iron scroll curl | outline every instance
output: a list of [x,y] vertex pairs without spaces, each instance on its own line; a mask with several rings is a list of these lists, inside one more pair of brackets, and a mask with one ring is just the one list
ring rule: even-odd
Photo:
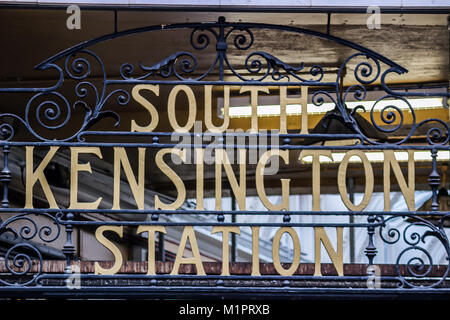
[[[5,286],[15,286],[24,287],[36,285],[38,278],[43,274],[43,264],[44,260],[40,249],[37,245],[35,239],[45,243],[51,243],[57,240],[61,236],[62,232],[61,221],[62,213],[51,214],[45,212],[37,213],[24,212],[15,215],[0,223],[0,235],[4,235],[8,234],[12,235],[13,244],[10,246],[5,254],[3,262],[8,274],[0,278],[0,283]],[[39,216],[49,220],[40,224],[35,220]],[[19,276],[23,276],[23,280],[19,282],[15,279]],[[21,222],[21,226],[14,226],[14,222]]]
[[[382,242],[391,245],[397,244],[402,241],[406,247],[397,255],[395,267],[397,275],[399,281],[398,286],[404,288],[434,288],[440,286],[448,277],[450,270],[450,250],[449,241],[445,231],[444,224],[445,220],[449,219],[450,215],[446,214],[440,217],[437,224],[432,223],[428,220],[414,214],[405,214],[405,216],[378,217],[383,222],[379,229],[379,235]],[[435,265],[433,261],[433,255],[421,245],[426,242],[429,238],[433,238],[437,240],[440,247],[445,253],[447,262],[441,276],[437,278],[431,279],[430,275]],[[411,220],[407,225],[403,225],[402,231],[395,227],[388,227],[391,221],[402,218]],[[401,270],[401,265],[406,265],[406,271]]]

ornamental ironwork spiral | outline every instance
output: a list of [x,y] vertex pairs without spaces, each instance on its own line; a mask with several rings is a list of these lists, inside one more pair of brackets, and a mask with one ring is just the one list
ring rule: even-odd
[[401,234],[399,230],[390,226],[388,229],[384,229],[388,224],[389,221],[399,218],[400,217],[394,216],[390,217],[386,218],[388,219],[383,219],[385,218],[381,216],[383,223],[379,230],[379,235],[383,242],[384,242],[388,244],[394,244],[398,242],[401,238]]
[[219,36],[212,28],[202,28],[198,27],[193,29],[190,35],[190,43],[193,48],[200,51],[205,49],[209,46],[211,42],[210,37],[212,34],[214,37],[214,39],[216,42]]
[[[1,223],[0,228],[0,233],[7,232],[13,234],[15,238],[19,237],[24,240],[33,240],[37,235],[40,240],[49,243],[54,241],[60,236],[61,232],[61,228],[60,219],[63,215],[59,213],[54,216],[50,214],[46,213],[31,213],[27,212],[25,213],[17,214],[6,220]],[[41,216],[49,219],[50,221],[42,226],[39,227],[36,222],[32,218],[37,216]],[[26,225],[21,226],[20,230],[18,231],[11,227],[11,224],[18,221],[29,223]],[[53,222],[54,228],[49,225]]]
[[450,135],[450,129],[449,124],[445,122],[440,119],[427,119],[422,121],[416,126],[416,130],[425,124],[433,122],[437,123],[441,127],[432,127],[427,130],[426,138],[428,145],[445,145],[449,143]]
[[[0,283],[7,286],[26,286],[35,283],[36,279],[42,274],[42,254],[32,241],[36,238],[47,243],[51,243],[58,239],[61,234],[61,227],[60,220],[63,213],[58,213],[54,216],[47,213],[27,213],[29,212],[15,215],[1,223],[0,228],[0,234],[7,233],[12,234],[15,239],[21,239],[25,241],[15,244],[9,248],[4,257],[5,266],[10,276],[24,276],[25,280],[23,282],[9,281],[0,278]],[[39,227],[37,223],[33,218],[39,215],[50,220]],[[17,231],[12,224],[18,221],[25,223]],[[33,265],[37,265],[37,271],[32,270]]]
[[376,100],[371,109],[370,114],[370,118],[373,126],[378,130],[385,133],[392,133],[398,130],[403,127],[404,119],[404,111],[396,105],[392,104],[383,107],[380,111],[380,119],[384,125],[391,125],[398,121],[396,125],[391,128],[382,127],[378,125],[375,119],[374,114],[377,104],[387,99],[393,99],[392,101],[400,101],[404,102],[407,107],[412,114],[412,126],[415,126],[416,121],[416,117],[413,109],[409,102],[403,97],[398,97],[390,95],[386,95]]
[[318,107],[322,106],[326,99],[331,101],[336,107],[337,103],[334,97],[329,93],[325,91],[321,90],[319,91],[315,91],[312,95],[311,100],[312,104]]
[[[23,118],[14,114],[1,114],[0,118],[13,118],[19,120],[36,139],[43,141],[68,141],[72,140],[101,120],[107,118],[111,118],[115,119],[115,126],[118,126],[120,119],[119,115],[115,112],[111,110],[105,110],[106,105],[115,97],[118,105],[123,106],[127,105],[131,98],[129,92],[124,89],[116,89],[108,92],[106,80],[106,71],[102,61],[95,53],[89,50],[81,50],[67,56],[64,63],[64,70],[68,78],[79,81],[75,86],[74,91],[76,96],[79,100],[74,101],[72,106],[66,97],[57,91],[52,91],[44,90],[34,95],[28,102],[25,109],[25,114]],[[76,109],[81,107],[85,114],[83,122],[80,127],[76,132],[65,138],[57,137],[53,136],[47,137],[43,135],[42,130],[48,130],[57,132],[64,127],[68,125],[71,120],[72,114],[72,109]],[[103,81],[100,85],[96,85],[87,79],[92,75],[92,64],[89,59],[93,59],[99,67]],[[77,56],[82,54],[85,55],[83,57]]]
[[[23,282],[19,282],[15,280],[8,281],[0,278],[0,283],[6,286],[26,286],[34,284],[39,276],[42,274],[42,261],[43,263],[42,255],[36,247],[27,243],[20,243],[11,247],[6,253],[4,258],[5,266],[10,276],[20,276],[23,280],[23,276],[27,276]],[[31,269],[33,265],[37,265],[37,271],[33,272]]]
[[7,123],[3,123],[1,124],[0,125],[0,141],[6,142],[4,141],[10,141],[14,136],[15,132],[13,126]]
[[[33,132],[35,136],[39,136],[32,127],[30,121],[31,119],[35,119],[40,126],[42,128],[50,130],[58,130],[65,126],[70,120],[72,111],[68,101],[63,95],[57,92],[44,92],[36,95],[28,101],[25,111],[25,121],[30,127],[29,129]],[[36,99],[45,97],[43,102],[38,104],[34,112],[32,112],[32,107]]]
[[344,104],[345,104],[347,100],[347,96],[350,94],[352,95],[354,99],[358,101],[362,101],[366,98],[367,92],[366,88],[362,85],[358,84],[351,86],[345,90],[343,97]]
[[[389,227],[385,232],[384,228],[388,227],[388,222],[400,216],[392,216],[384,220],[382,225],[379,228],[379,234],[382,241],[388,245],[397,244],[401,238],[407,247],[398,254],[395,265],[398,279],[402,287],[423,288],[430,288],[440,286],[448,275],[450,270],[450,245],[443,226],[443,222],[449,216],[442,216],[437,227],[429,221],[421,217],[411,214],[406,214],[402,219],[408,218],[413,220],[401,231],[397,228],[393,227]],[[437,239],[442,246],[446,254],[447,265],[443,275],[436,278],[429,277],[434,265],[432,256],[428,250],[419,245],[425,242],[428,237],[433,237]],[[401,264],[406,266],[406,274],[402,273]],[[421,227],[422,230],[412,230],[413,227]],[[426,280],[429,282],[425,283],[421,280]]]
[[232,38],[232,42],[235,48],[239,50],[247,50],[253,45],[254,41],[254,37],[253,33],[249,28],[245,27],[234,27],[229,30],[225,36],[225,39],[228,39],[234,32],[234,34],[231,38]]
[[[249,81],[258,82],[268,80],[282,84],[295,83],[321,85],[325,74],[323,67],[317,64],[310,66],[301,63],[295,67],[266,52],[260,51],[249,52],[245,58],[244,67],[250,78],[241,74],[230,63],[229,55],[236,54],[227,47],[241,51],[248,51],[253,47],[256,40],[254,29],[283,31],[310,35],[342,44],[358,51],[346,58],[339,67],[335,82],[326,84],[336,87],[332,93],[313,95],[313,103],[320,106],[323,97],[334,95],[334,116],[341,116],[342,120],[357,133],[364,137],[354,118],[355,110],[349,111],[346,107],[347,100],[350,96],[357,101],[364,101],[367,93],[367,86],[379,81],[388,95],[386,97],[405,101],[404,97],[416,94],[395,92],[388,87],[385,80],[389,74],[404,74],[407,70],[377,53],[346,40],[314,31],[293,27],[245,23],[228,23],[222,18],[216,23],[197,23],[162,26],[154,26],[113,34],[111,38],[116,38],[136,33],[165,30],[190,29],[189,44],[195,51],[203,51],[214,46],[217,54],[207,70],[198,75],[198,57],[187,51],[177,52],[150,66],[138,63],[143,74],[135,75],[136,69],[132,63],[126,62],[121,65],[119,73],[123,84],[136,84],[141,81],[176,80],[187,83],[196,83],[204,80],[218,67],[221,82],[226,69],[244,83]],[[109,109],[105,110],[113,95],[117,98],[115,103],[123,107],[130,102],[130,94],[124,89],[108,91],[106,87],[114,81],[107,77],[106,69],[100,57],[87,48],[92,45],[110,39],[107,36],[85,42],[64,51],[38,65],[37,69],[41,70],[56,69],[59,73],[59,79],[56,85],[48,88],[23,89],[36,94],[29,100],[25,117],[1,113],[0,118],[12,117],[22,122],[34,137],[42,141],[67,141],[77,139],[99,121],[108,117],[115,119],[114,125],[118,125],[120,118],[117,113]],[[438,126],[427,131],[427,142],[431,145],[446,145],[449,140],[449,125],[438,119],[432,119],[416,124],[414,112],[409,104],[407,109],[412,112],[414,120],[411,130],[403,140],[391,144],[398,145],[410,139],[416,130],[423,125],[434,121]],[[404,111],[393,105],[383,108],[379,118],[376,122],[371,108],[372,125],[381,132],[391,134],[401,128],[405,118]],[[47,137],[35,125],[47,130],[57,131],[69,123],[72,114],[71,110],[80,107],[85,114],[84,120],[79,129],[69,137]],[[75,86],[77,101],[69,102],[58,90],[64,81],[64,76],[78,82]],[[342,92],[344,73],[348,73],[349,63],[356,61],[351,73],[359,84],[353,85]],[[10,141],[14,133],[6,124],[1,124],[5,130],[1,140]],[[46,92],[48,99],[31,109],[31,105],[43,96]],[[375,145],[381,144],[365,136],[364,143]],[[94,82],[89,80],[93,75],[99,75],[101,81]],[[18,89],[0,88],[0,92],[21,91]],[[62,68],[54,63],[62,60]],[[382,72],[382,63],[387,66],[386,71]],[[395,127],[385,128],[391,125]],[[34,124],[30,123],[33,118]]]

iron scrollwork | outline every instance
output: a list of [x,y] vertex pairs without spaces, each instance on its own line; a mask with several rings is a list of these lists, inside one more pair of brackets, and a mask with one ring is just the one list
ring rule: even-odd
[[[27,212],[14,215],[0,224],[0,235],[12,235],[10,241],[12,244],[5,254],[3,262],[8,273],[6,277],[2,276],[0,279],[1,284],[7,286],[28,286],[36,285],[36,281],[42,273],[44,260],[40,249],[36,241],[39,240],[44,243],[52,243],[61,236],[61,225],[60,220],[63,214],[59,213],[54,215],[47,213],[29,213]],[[38,223],[34,218],[39,216],[50,220],[38,226]],[[20,226],[14,226],[14,222],[21,222]],[[53,222],[53,226],[49,225]]]
[[[130,100],[130,93],[123,88],[108,91],[108,87],[113,84],[130,84],[147,83],[173,78],[179,82],[188,84],[211,83],[209,79],[215,69],[219,69],[219,83],[227,84],[222,80],[226,69],[242,83],[261,83],[268,80],[272,83],[299,85],[334,86],[334,91],[319,90],[313,93],[312,102],[319,108],[326,98],[335,105],[335,110],[329,116],[338,118],[353,132],[361,137],[361,143],[372,145],[388,144],[400,145],[409,140],[418,129],[426,124],[433,123],[437,125],[427,131],[427,142],[431,145],[446,145],[450,137],[448,124],[439,119],[427,119],[417,123],[415,112],[405,97],[428,95],[423,93],[397,92],[390,89],[386,79],[390,73],[404,74],[407,70],[388,59],[371,50],[340,38],[301,28],[262,24],[228,23],[222,18],[216,23],[197,23],[141,28],[98,38],[88,41],[64,51],[39,64],[36,68],[40,70],[55,69],[59,75],[59,80],[54,86],[47,88],[21,89],[17,88],[0,90],[0,92],[36,92],[27,103],[24,117],[8,113],[0,114],[0,118],[14,118],[24,125],[31,134],[40,141],[66,141],[79,140],[80,134],[87,132],[98,122],[105,118],[114,118],[116,127],[120,121],[119,115],[106,107],[111,98],[116,95],[116,102],[121,106],[126,106]],[[122,64],[119,71],[120,80],[109,79],[102,59],[91,50],[86,48],[105,40],[137,33],[177,29],[192,29],[189,39],[191,47],[197,51],[203,51],[215,43],[216,55],[208,69],[198,75],[198,59],[194,53],[187,51],[181,51],[173,54],[152,65],[138,64],[144,75],[135,75],[135,67],[129,62]],[[277,30],[291,33],[310,35],[348,46],[358,52],[346,58],[339,67],[335,82],[324,82],[324,68],[316,64],[307,68],[303,61],[296,66],[289,65],[273,55],[263,51],[248,52],[243,66],[248,75],[243,74],[232,66],[229,59],[230,45],[239,52],[249,51],[255,45],[255,29]],[[366,109],[362,106],[358,106],[351,110],[346,107],[347,100],[350,96],[357,101],[364,101],[367,93],[367,86],[374,84],[378,80],[387,94],[376,101],[370,110],[370,120],[374,128],[382,133],[394,134],[402,127],[405,111],[393,105],[384,106],[377,120],[373,113],[380,101],[399,100],[406,104],[406,110],[411,113],[413,121],[409,132],[401,141],[391,142],[380,142],[366,136],[354,118],[355,112]],[[78,130],[68,137],[45,137],[32,127],[31,119],[35,119],[41,128],[55,132],[68,124],[75,108],[81,108],[85,113],[84,119]],[[76,101],[69,103],[68,99],[56,91],[63,85],[65,77],[78,82],[75,87]],[[364,59],[356,64],[352,73],[358,83],[343,90],[342,76],[348,69],[349,63],[358,59]],[[11,140],[15,131],[6,124],[2,124],[3,141]],[[98,65],[100,85],[88,80],[93,73],[93,62]],[[90,106],[86,100],[91,94],[95,102]],[[433,94],[433,96],[449,96],[447,92]],[[62,68],[56,64],[59,59],[64,59]],[[32,106],[40,100],[34,112]],[[382,72],[382,64],[388,67]],[[385,127],[395,123],[394,127]],[[378,125],[378,119],[383,125]],[[305,77],[303,73],[310,75]]]
[[[120,124],[120,115],[108,106],[114,98],[117,105],[124,107],[130,103],[130,93],[125,89],[112,89],[113,85],[130,85],[156,83],[211,84],[258,84],[312,86],[320,88],[311,95],[312,103],[319,108],[328,100],[334,105],[334,110],[327,116],[337,118],[361,139],[357,145],[369,148],[379,147],[400,146],[409,140],[420,127],[434,122],[439,126],[428,129],[426,139],[429,146],[446,148],[450,138],[449,125],[440,119],[428,119],[417,123],[416,112],[405,97],[419,94],[397,92],[390,89],[386,81],[389,74],[404,74],[407,70],[375,52],[346,40],[314,31],[295,27],[246,23],[229,23],[221,19],[214,23],[196,23],[155,26],[120,32],[87,41],[61,52],[38,65],[37,70],[52,69],[58,71],[58,82],[49,88],[0,88],[0,93],[11,92],[24,92],[33,94],[26,104],[23,115],[8,113],[0,114],[0,141],[5,147],[14,142],[15,128],[6,119],[17,120],[37,141],[55,143],[70,142],[82,144],[95,125],[106,118],[112,118],[116,127]],[[443,216],[438,226],[412,214],[404,215],[417,221],[408,225],[404,230],[388,229],[389,222],[400,217],[396,216],[369,214],[368,234],[370,239],[366,251],[371,266],[377,253],[374,241],[377,227],[382,241],[388,245],[397,244],[402,238],[407,247],[398,255],[396,267],[401,288],[418,287],[417,281],[428,276],[433,266],[432,255],[419,245],[431,237],[438,239],[449,258],[450,254],[449,242],[443,228],[443,221],[450,216]],[[26,241],[13,245],[5,254],[5,267],[11,276],[32,275],[23,283],[10,282],[0,278],[0,284],[7,286],[20,286],[37,285],[37,280],[42,274],[43,257],[39,250],[31,241],[37,237],[46,244],[54,241],[60,236],[62,224],[69,236],[63,251],[68,257],[74,250],[71,239],[73,213],[68,213],[66,217],[69,222],[62,220],[63,213],[51,214],[38,211],[55,224],[53,228],[46,226],[39,227],[32,218],[35,213],[20,213],[1,223],[0,234],[12,234],[14,238]],[[345,59],[338,69],[335,82],[325,82],[325,68],[317,64],[309,66],[300,61],[295,67],[267,52],[259,50],[251,51],[257,39],[253,30],[274,30],[308,35],[335,42],[357,51]],[[129,62],[122,63],[115,78],[109,77],[102,59],[90,47],[101,42],[137,33],[152,32],[178,29],[190,29],[189,44],[193,51],[180,51],[169,55],[156,63],[138,63],[139,69]],[[369,112],[371,124],[377,131],[392,135],[403,127],[406,109],[411,115],[412,125],[406,136],[395,142],[377,141],[365,135],[355,119],[356,111],[367,112],[361,104],[350,110],[347,106],[349,100],[365,101],[368,87],[379,81],[386,94],[375,102]],[[63,127],[73,127],[72,116],[80,107],[83,112],[82,121],[68,137],[53,136],[49,137],[43,133],[59,133]],[[199,54],[208,50],[216,50],[211,64],[204,71],[199,68]],[[345,89],[342,76],[349,69],[349,65],[359,59],[364,59],[356,64],[352,73],[357,83]],[[74,80],[74,102],[59,92],[66,80]],[[244,55],[243,71],[232,66],[230,55],[237,52]],[[399,100],[406,106],[404,110],[393,104],[382,107],[377,120],[375,110],[383,101]],[[440,286],[449,274],[448,266],[440,280],[419,284],[431,288]],[[422,255],[410,258],[406,264],[407,277],[400,267],[404,258],[415,250]],[[10,227],[12,223],[19,220],[30,223],[17,231]],[[428,228],[421,235],[417,232],[408,233],[414,225]],[[154,132],[152,143],[158,147],[160,133]],[[6,185],[9,181],[8,173],[5,169],[1,182]],[[224,81],[225,72],[233,76],[236,81]],[[284,223],[290,224],[290,216],[284,212]],[[218,70],[218,80],[212,80],[214,70]],[[32,271],[32,261],[37,261],[37,271]],[[325,140],[334,136],[324,134]],[[435,96],[448,96],[447,92]],[[288,145],[290,140],[286,138],[284,142]],[[440,183],[438,175],[435,184]],[[159,213],[153,213],[157,218]]]
[[[385,219],[381,217],[383,223],[379,230],[379,235],[381,240],[388,245],[399,244],[402,240],[405,247],[398,255],[396,261],[396,270],[400,287],[413,288],[430,288],[437,287],[445,281],[450,271],[450,250],[449,241],[444,228],[444,221],[450,217],[448,214],[441,217],[436,225],[420,216],[408,214],[403,217],[399,216],[392,216]],[[436,265],[433,261],[433,254],[419,244],[424,243],[431,237],[437,239],[439,244],[446,254],[446,267],[442,275],[437,278],[431,278],[431,272]],[[393,219],[410,219],[406,226],[402,224],[403,230],[395,227],[389,227],[389,224]],[[406,270],[401,270],[401,265],[406,265]]]

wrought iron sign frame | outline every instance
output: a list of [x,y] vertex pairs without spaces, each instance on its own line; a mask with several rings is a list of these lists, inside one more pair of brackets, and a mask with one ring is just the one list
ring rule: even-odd
[[[417,123],[414,109],[405,97],[412,96],[450,96],[447,92],[433,94],[394,91],[385,83],[389,74],[401,75],[408,71],[384,56],[350,41],[316,31],[289,26],[253,23],[230,23],[221,18],[217,22],[159,25],[118,32],[87,41],[63,51],[36,66],[37,70],[55,70],[60,78],[54,86],[42,88],[0,88],[0,93],[29,93],[33,95],[26,104],[23,116],[10,113],[0,113],[1,146],[4,162],[0,175],[3,191],[1,212],[14,213],[12,217],[0,222],[0,233],[8,233],[28,241],[37,237],[48,243],[55,241],[64,230],[67,238],[62,250],[67,258],[67,267],[70,268],[75,250],[72,238],[73,227],[110,225],[121,226],[154,225],[170,226],[203,225],[211,226],[308,227],[351,227],[367,229],[367,244],[366,251],[368,265],[372,266],[377,253],[373,237],[377,231],[385,243],[394,244],[402,239],[410,246],[400,253],[397,262],[397,274],[388,278],[399,283],[397,289],[376,289],[380,292],[400,293],[417,292],[449,292],[450,288],[443,286],[450,270],[450,260],[443,276],[424,285],[419,281],[428,276],[433,266],[431,254],[418,245],[428,237],[436,237],[450,258],[450,245],[444,229],[444,220],[449,218],[449,212],[439,211],[438,190],[441,181],[437,168],[437,151],[449,149],[449,125],[440,119],[428,119]],[[93,131],[92,126],[108,116],[120,121],[119,113],[107,109],[108,102],[115,97],[118,105],[125,106],[130,102],[130,94],[125,88],[111,89],[112,86],[128,86],[137,84],[196,85],[308,86],[333,88],[333,91],[319,90],[312,95],[312,102],[319,108],[327,99],[335,104],[335,109],[326,116],[337,119],[355,133],[351,134],[279,134],[279,150],[362,150],[429,150],[433,161],[429,181],[432,192],[432,210],[420,214],[439,218],[439,224],[434,224],[414,212],[372,211],[318,212],[287,211],[281,210],[257,212],[240,210],[234,212],[186,210],[182,214],[218,216],[216,222],[196,223],[159,222],[160,215],[179,213],[173,210],[34,208],[13,208],[9,206],[8,187],[11,180],[8,159],[11,148],[30,146],[91,147],[118,147],[173,148],[181,145],[160,141],[170,133],[155,132]],[[339,288],[307,288],[291,285],[297,281],[317,280],[317,276],[303,275],[284,276],[280,275],[245,276],[241,275],[143,275],[135,274],[105,275],[81,274],[81,280],[100,279],[131,279],[148,281],[148,286],[115,286],[95,287],[83,286],[78,290],[70,290],[64,287],[47,285],[49,280],[65,280],[69,274],[46,274],[42,272],[43,258],[38,249],[29,243],[21,243],[12,246],[5,254],[5,265],[11,277],[4,275],[0,278],[0,296],[27,295],[43,295],[90,296],[100,293],[122,296],[141,294],[150,296],[203,294],[238,295],[246,293],[297,295],[306,293],[345,294],[353,292],[370,293],[371,289]],[[103,42],[135,34],[180,29],[190,31],[190,45],[195,52],[180,51],[151,66],[140,65],[141,75],[135,75],[135,66],[126,62],[120,67],[120,79],[109,79],[102,59],[89,48]],[[254,41],[254,30],[270,30],[310,36],[334,42],[355,50],[340,66],[334,82],[323,82],[324,70],[319,64],[307,68],[304,64],[294,67],[263,51],[250,52]],[[364,101],[368,86],[378,81],[386,94],[374,103],[388,99],[403,100],[412,116],[411,131],[397,142],[381,142],[364,135],[354,117],[357,108],[350,110],[346,107],[346,98],[351,96],[358,101]],[[47,130],[57,131],[65,126],[70,126],[72,111],[81,107],[85,113],[81,127],[70,137],[59,139],[44,137],[34,127],[33,121]],[[387,125],[399,120],[399,124],[387,128],[377,124],[373,107],[370,112],[372,125],[380,132],[392,134],[403,126],[404,111],[392,105],[381,109],[381,121]],[[294,215],[367,216],[367,223],[293,223],[290,218]],[[83,212],[122,214],[150,214],[151,221],[83,221],[76,218]],[[248,223],[224,222],[224,215],[267,214],[280,216],[280,223]],[[195,78],[190,77],[197,71],[197,60],[195,53],[212,47],[216,48],[216,57],[207,71]],[[388,220],[411,218],[410,226],[421,225],[428,229],[422,234],[408,233],[409,227],[402,234],[396,229],[385,230]],[[349,146],[304,145],[293,143],[299,139],[318,139],[322,140],[357,139],[359,143]],[[399,262],[402,255],[409,250],[419,250],[429,258],[429,265],[419,258],[408,262],[409,277],[400,273]],[[249,77],[234,69],[229,59],[229,47],[246,54],[245,67]],[[366,59],[357,64],[353,73],[358,83],[344,90],[342,79],[348,63],[355,59]],[[89,142],[87,138],[92,137],[150,137],[150,142]],[[426,145],[405,145],[419,128],[430,123],[437,124],[427,131]],[[253,281],[278,280],[283,282],[283,287],[258,286],[250,287],[226,283],[230,280]],[[72,103],[58,91],[67,78],[76,82],[75,91],[77,101]],[[191,280],[211,280],[216,284],[205,286],[176,286],[165,283],[166,279]],[[15,127],[6,119],[13,119],[30,134],[30,141],[15,141]],[[89,80],[93,64],[98,65],[102,73],[100,87]],[[366,281],[370,276],[344,276],[324,278],[334,281]],[[39,226],[33,218],[37,215],[46,216],[55,226]],[[18,220],[28,222],[29,226],[16,230],[11,226]],[[39,266],[37,273],[29,272],[34,258]],[[191,144],[182,146],[188,148],[207,148],[212,146]],[[238,80],[224,81],[226,71]],[[28,277],[26,282],[15,283],[17,276]],[[213,70],[218,70],[218,80],[210,80]],[[94,97],[95,105],[91,106],[86,101],[88,96]],[[236,145],[235,149],[249,149],[250,145]],[[224,140],[229,133],[202,133],[220,135]],[[46,124],[57,120],[63,120],[57,125]],[[43,100],[34,111],[34,104]],[[212,148],[224,148],[221,143]],[[180,133],[193,136],[193,132]]]

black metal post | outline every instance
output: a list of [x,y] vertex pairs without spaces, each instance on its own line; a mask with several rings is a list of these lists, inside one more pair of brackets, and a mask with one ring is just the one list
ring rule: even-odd
[[430,186],[432,190],[432,198],[431,211],[439,211],[438,190],[441,180],[440,176],[437,170],[437,151],[436,149],[432,149],[431,153],[432,161],[432,171],[429,176],[428,181]]
[[[368,244],[365,251],[366,255],[368,258],[369,262],[369,266],[373,266],[373,261],[377,253],[377,250],[374,244],[374,242],[375,226],[370,226],[368,228],[367,227],[369,239]],[[373,224],[377,221],[374,215],[369,215],[367,219],[369,224]]]
[[9,168],[8,156],[10,151],[10,147],[8,144],[4,144],[3,149],[4,165],[0,175],[0,180],[3,185],[3,198],[1,204],[2,208],[8,208],[9,206],[8,191],[8,187],[9,183],[11,180],[11,172]]
[[224,27],[225,21],[225,17],[221,16],[218,20],[219,28],[219,37],[217,41],[216,47],[217,53],[218,51],[219,65],[219,80],[223,82],[224,76],[224,58],[227,47],[225,36],[225,31]]
[[[66,272],[68,273],[72,273],[71,265],[71,261],[74,256],[75,252],[75,248],[72,242],[72,238],[73,226],[72,224],[67,224],[66,227],[66,243],[63,248],[62,251],[63,253],[66,257]],[[70,221],[74,219],[74,214],[72,213],[67,213],[65,219],[66,217],[66,220]]]
[[117,23],[117,10],[114,10],[114,33],[117,33],[118,32]]
[[327,34],[330,35],[330,31],[331,17],[331,13],[328,13],[327,16]]

